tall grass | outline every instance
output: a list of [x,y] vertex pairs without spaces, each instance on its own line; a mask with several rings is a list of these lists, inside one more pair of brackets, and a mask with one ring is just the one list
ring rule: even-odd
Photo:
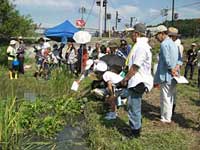
[[3,150],[12,149],[19,149],[19,147],[16,147],[20,137],[19,138],[20,128],[18,122],[19,112],[18,114],[16,103],[16,98],[10,98],[12,99],[8,99],[0,104],[1,115],[0,116],[0,142],[2,146]]

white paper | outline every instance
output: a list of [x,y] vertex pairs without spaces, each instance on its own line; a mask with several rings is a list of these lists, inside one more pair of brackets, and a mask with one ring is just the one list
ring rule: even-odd
[[74,81],[71,87],[71,90],[76,91],[78,90],[79,86],[79,84],[75,81]]
[[174,77],[174,78],[178,84],[179,83],[184,84],[185,83],[186,84],[190,82],[183,76],[178,76],[180,77]]

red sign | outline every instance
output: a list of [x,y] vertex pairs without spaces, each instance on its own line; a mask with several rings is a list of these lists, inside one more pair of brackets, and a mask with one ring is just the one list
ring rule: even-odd
[[76,26],[80,27],[84,27],[86,23],[83,19],[78,19],[80,20],[76,20]]

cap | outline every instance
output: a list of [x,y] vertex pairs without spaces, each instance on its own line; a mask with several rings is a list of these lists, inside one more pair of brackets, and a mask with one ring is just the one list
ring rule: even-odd
[[157,26],[155,31],[154,34],[155,35],[162,32],[166,32],[168,30],[166,26],[162,25],[158,25],[160,26]]
[[138,24],[134,25],[134,31],[136,32],[145,33],[146,31],[146,26],[145,25],[141,23],[136,23]]
[[10,43],[10,45],[12,45],[16,44],[16,41],[15,40],[11,40]]
[[178,31],[178,29],[174,27],[169,27],[168,30],[168,35],[177,36],[179,36]]

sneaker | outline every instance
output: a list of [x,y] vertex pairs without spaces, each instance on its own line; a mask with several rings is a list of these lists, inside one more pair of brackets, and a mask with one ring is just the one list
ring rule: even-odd
[[105,96],[105,94],[103,90],[97,88],[95,89],[94,89],[90,92],[92,93],[96,95],[96,96],[103,97]]
[[139,138],[140,137],[141,129],[140,127],[140,129],[136,129],[132,130],[132,134],[131,138]]
[[107,115],[105,117],[106,120],[113,120],[117,118],[117,113],[115,112],[111,112],[107,113]]

